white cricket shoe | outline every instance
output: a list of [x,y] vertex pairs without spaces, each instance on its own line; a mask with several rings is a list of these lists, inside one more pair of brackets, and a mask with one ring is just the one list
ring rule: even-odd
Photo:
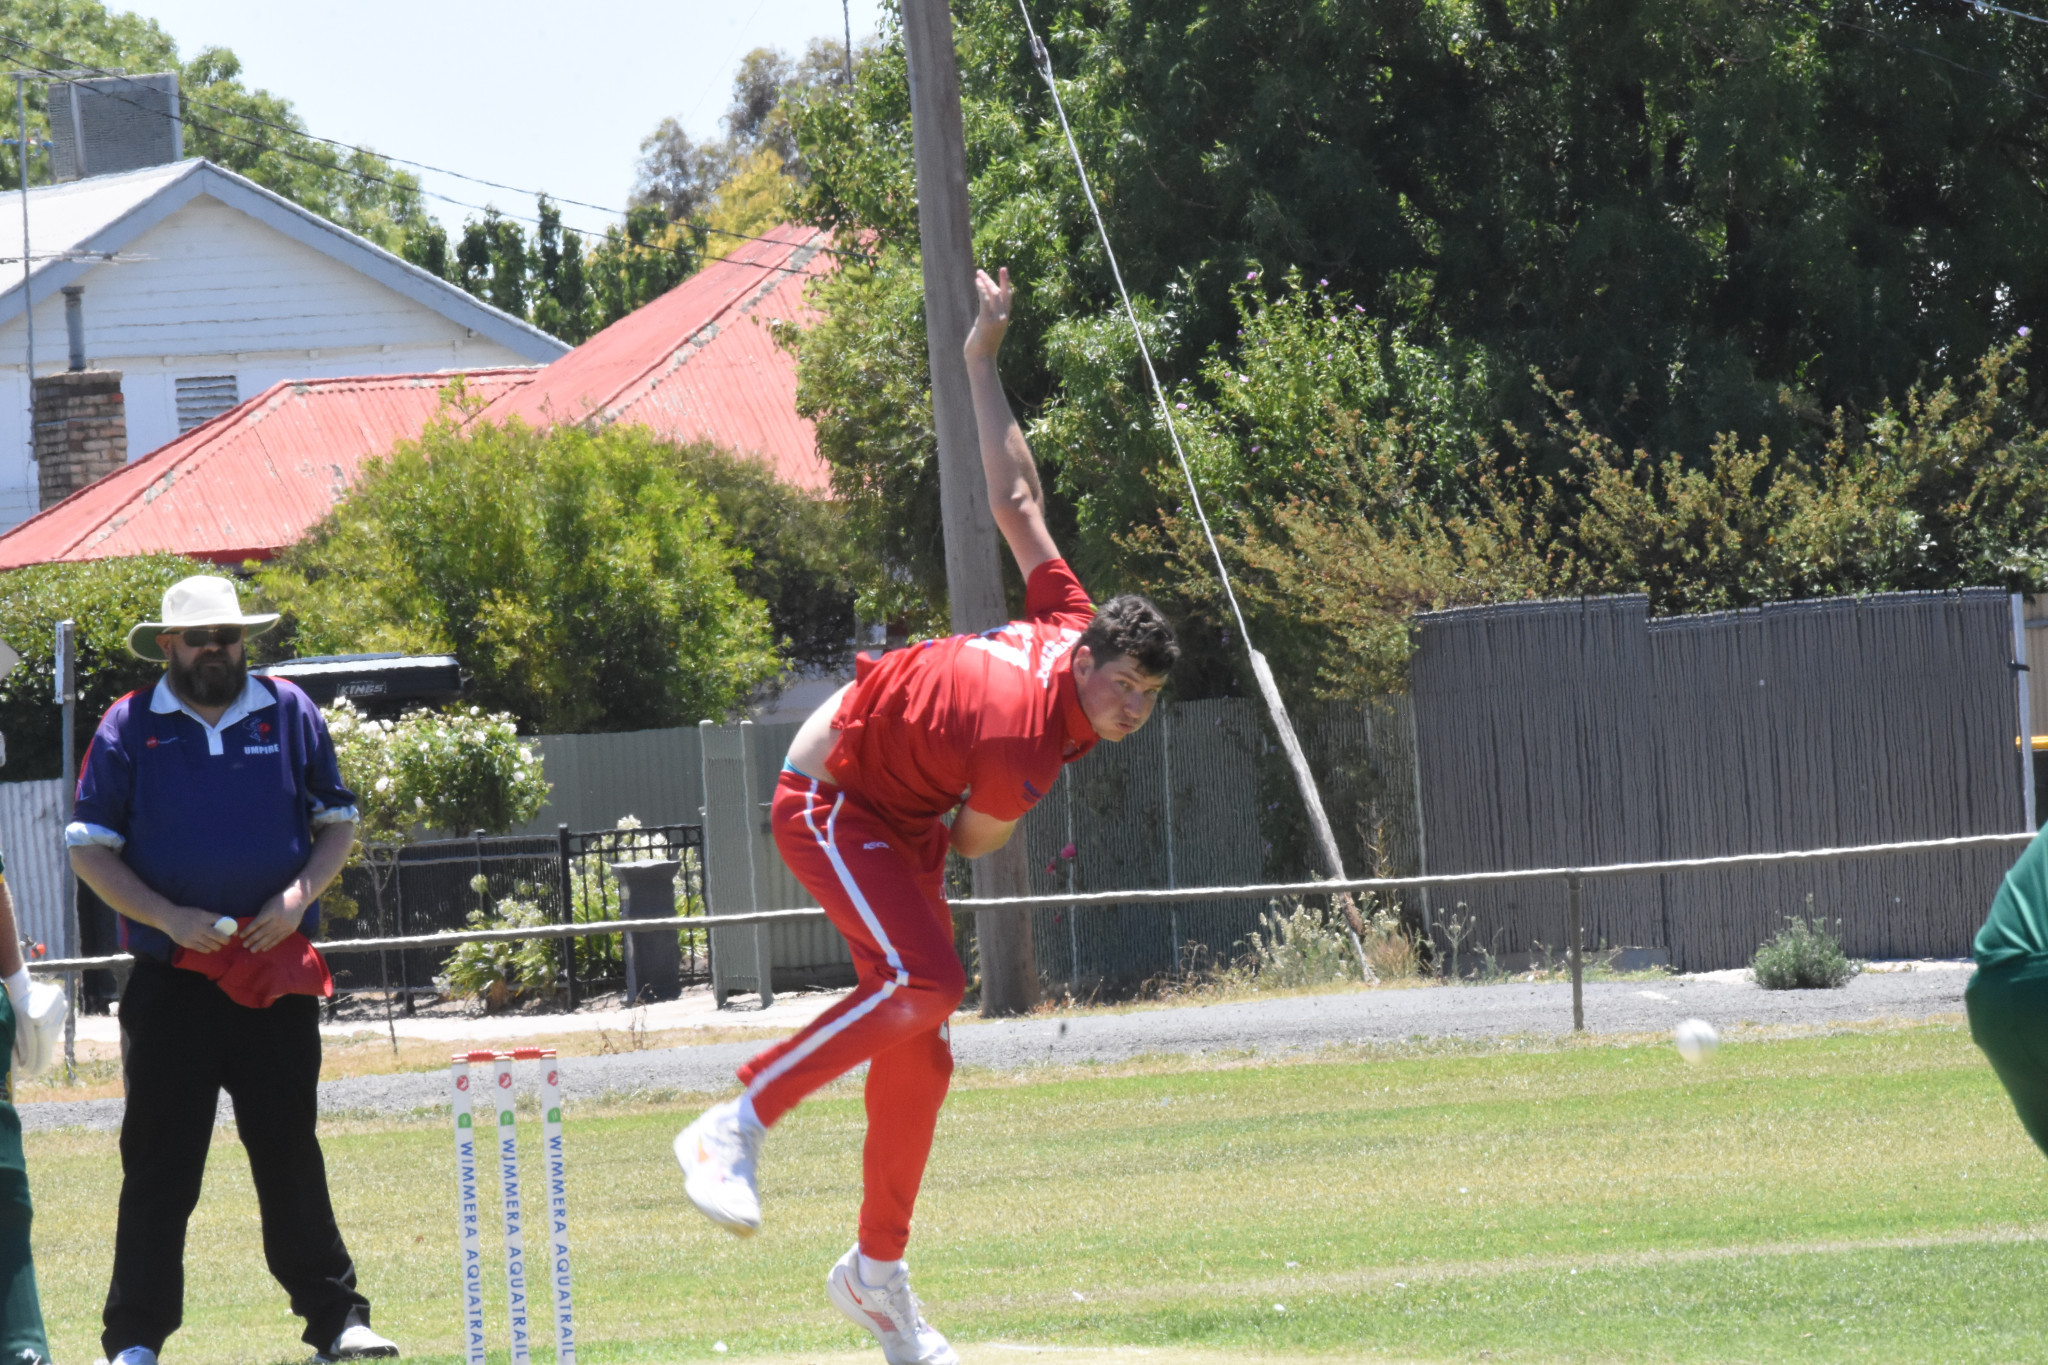
[[738,1099],[716,1104],[678,1134],[674,1142],[674,1153],[684,1173],[686,1194],[697,1209],[713,1222],[742,1237],[754,1235],[761,1225],[760,1205],[755,1183],[757,1161],[766,1129],[741,1117]]
[[395,1358],[400,1354],[398,1346],[363,1324],[350,1324],[340,1333],[328,1350],[316,1353],[312,1359],[318,1365],[334,1365],[339,1362]]
[[879,1288],[867,1285],[860,1276],[859,1249],[857,1244],[827,1273],[828,1296],[846,1318],[876,1335],[888,1365],[958,1365],[959,1357],[942,1334],[923,1319],[920,1303],[910,1288],[907,1267],[899,1268],[886,1285]]
[[[117,1353],[112,1359],[112,1365],[158,1365],[158,1355],[145,1346],[131,1346]],[[96,1361],[94,1365],[110,1365],[103,1357]]]

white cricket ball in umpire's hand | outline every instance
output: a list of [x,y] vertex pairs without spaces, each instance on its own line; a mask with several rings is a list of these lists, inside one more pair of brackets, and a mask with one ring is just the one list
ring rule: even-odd
[[223,915],[216,920],[213,926],[217,932],[227,936],[232,937],[236,934],[238,926],[237,921],[231,917]]
[[1689,1018],[1679,1023],[1673,1030],[1674,1042],[1682,1058],[1689,1063],[1697,1063],[1705,1060],[1714,1052],[1718,1044],[1718,1032],[1711,1023],[1697,1018]]

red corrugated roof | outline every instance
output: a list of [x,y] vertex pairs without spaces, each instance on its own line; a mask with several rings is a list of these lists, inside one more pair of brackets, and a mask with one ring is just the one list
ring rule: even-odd
[[354,482],[363,459],[387,453],[398,441],[414,437],[442,407],[445,389],[459,377],[470,394],[489,403],[537,378],[539,369],[512,368],[475,371],[284,381],[81,490],[0,536],[0,570],[53,561],[74,561],[157,552],[181,553],[226,564],[270,556],[299,540]]
[[[284,381],[0,535],[0,571],[32,564],[171,551],[227,564],[269,556],[299,540],[353,483],[362,460],[417,434],[438,408],[452,373]],[[817,452],[814,427],[795,412],[796,359],[776,343],[773,330],[781,324],[808,325],[817,317],[803,299],[804,284],[830,268],[829,233],[785,224],[717,262],[544,368],[470,371],[463,378],[486,401],[481,420],[522,419],[535,426],[590,420],[644,425],[675,441],[707,440],[764,458],[784,481],[815,493],[829,492],[829,469]]]
[[774,342],[773,329],[780,324],[807,325],[817,317],[802,297],[807,282],[831,268],[828,232],[785,224],[740,249],[607,328],[543,370],[534,383],[496,399],[480,416],[494,422],[517,416],[534,425],[591,420],[644,425],[678,441],[708,440],[765,458],[785,482],[816,492],[829,490],[829,468],[818,454],[814,426],[795,412],[796,358]]

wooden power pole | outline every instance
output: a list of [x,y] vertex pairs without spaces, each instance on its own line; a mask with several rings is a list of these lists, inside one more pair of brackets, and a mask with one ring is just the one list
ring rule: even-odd
[[[959,634],[985,630],[1008,619],[1000,568],[1000,538],[989,506],[962,346],[977,311],[957,62],[947,0],[902,0],[902,20],[908,62],[927,330],[951,624]],[[986,1016],[1020,1013],[1038,1002],[1039,991],[1029,911],[981,911],[975,917],[981,979],[981,1009]],[[1028,869],[1021,838],[972,864],[977,897],[1027,895]]]

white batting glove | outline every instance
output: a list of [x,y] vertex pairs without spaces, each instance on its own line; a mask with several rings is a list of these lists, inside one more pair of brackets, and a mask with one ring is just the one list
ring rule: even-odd
[[31,1078],[46,1072],[54,1061],[61,1038],[68,1005],[63,988],[51,982],[31,982],[25,968],[5,981],[16,1019],[13,1050],[14,1069],[19,1077]]

